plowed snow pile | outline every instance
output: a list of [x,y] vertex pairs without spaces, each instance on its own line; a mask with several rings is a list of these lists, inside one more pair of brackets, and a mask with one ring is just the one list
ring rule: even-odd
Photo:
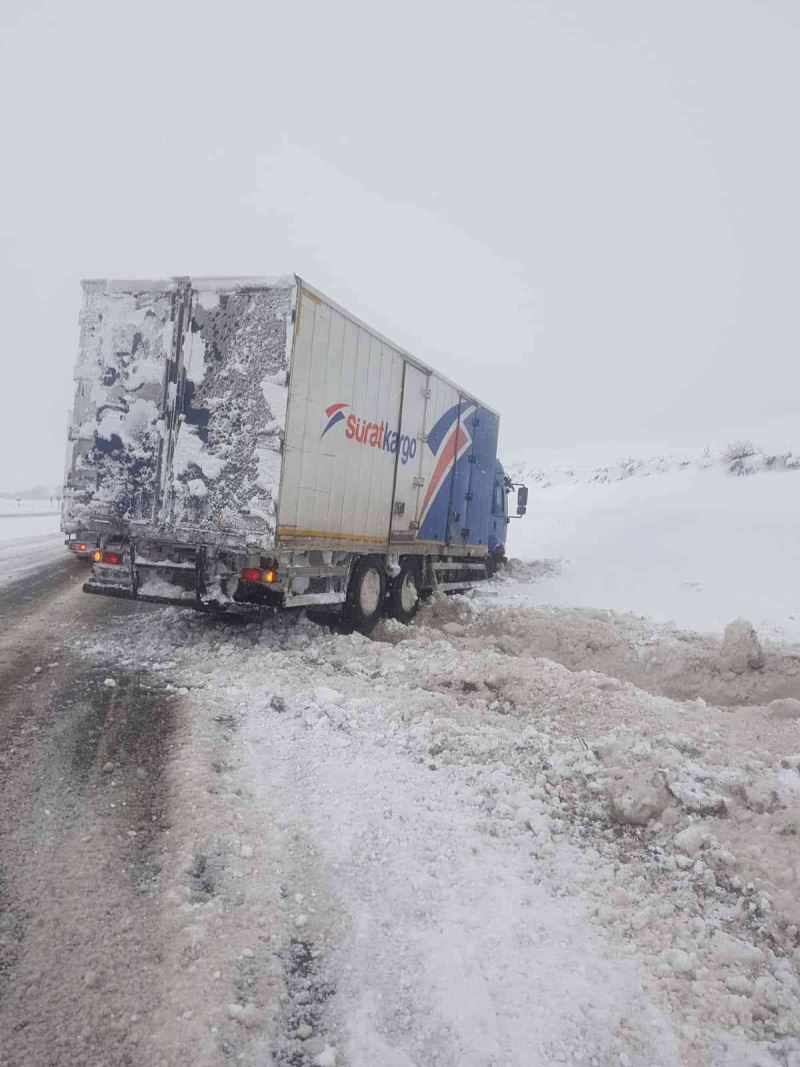
[[[582,1064],[795,1067],[800,1063],[800,710],[797,649],[762,645],[745,622],[731,627],[723,641],[649,627],[643,620],[603,613],[495,610],[488,601],[435,601],[410,629],[384,623],[373,640],[326,631],[300,619],[235,625],[172,610],[128,619],[87,653],[146,668],[188,692],[194,708],[191,777],[176,754],[174,839],[181,842],[172,880],[160,886],[188,945],[181,965],[197,987],[195,1011],[182,1021],[184,1044],[197,1050],[194,1063],[217,1063],[236,1053],[241,1062],[396,1067]],[[204,791],[216,815],[207,818]]]

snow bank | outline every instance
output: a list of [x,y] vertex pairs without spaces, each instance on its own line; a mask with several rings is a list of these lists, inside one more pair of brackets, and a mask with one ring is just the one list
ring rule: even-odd
[[[504,646],[505,634],[490,641],[486,612],[459,598],[433,604],[414,628],[385,624],[374,641],[331,633],[289,618],[239,627],[170,610],[127,620],[104,635],[102,650],[189,690],[198,730],[223,732],[231,757],[225,775],[197,767],[217,806],[223,798],[248,835],[239,908],[219,913],[236,946],[246,937],[242,917],[276,880],[281,885],[280,928],[271,954],[257,953],[254,975],[271,975],[272,987],[254,980],[237,1002],[260,1023],[247,1032],[262,1055],[304,1064],[324,1055],[357,1066],[435,1062],[465,1065],[574,1063],[786,1065],[800,1054],[797,839],[800,832],[800,700],[723,711],[700,699],[673,701],[600,671],[575,669]],[[217,1033],[244,1042],[245,1020],[229,1014]],[[267,1012],[275,980],[284,991],[278,1018]],[[206,923],[196,909],[185,922]]]
[[[574,670],[589,669],[631,682],[651,692],[681,700],[701,698],[718,705],[765,704],[785,696],[800,694],[800,647],[759,640],[751,624],[741,619],[727,627],[725,639],[654,624],[644,617],[601,610],[584,609],[504,607],[506,600],[520,600],[516,578],[499,577],[470,601],[463,598],[435,601],[426,612],[425,621],[464,647],[480,651],[491,647],[511,656],[552,659]],[[530,568],[520,569],[526,581]]]

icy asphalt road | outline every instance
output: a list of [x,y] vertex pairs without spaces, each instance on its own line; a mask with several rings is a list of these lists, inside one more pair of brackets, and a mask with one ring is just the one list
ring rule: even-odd
[[243,625],[81,595],[81,566],[60,561],[0,597],[0,800],[2,815],[0,906],[0,1064],[196,1067],[240,1063],[261,1067],[544,1067],[557,1063],[618,1067],[796,1067],[800,1056],[798,899],[800,815],[800,657],[797,649],[770,647],[759,670],[747,669],[716,639],[656,630],[643,620],[597,612],[540,612],[457,598],[432,604],[412,629],[383,624],[373,639],[331,632],[292,617]]
[[140,1063],[137,1045],[142,1034],[130,1015],[146,1018],[159,994],[151,979],[161,955],[157,907],[148,892],[156,862],[152,851],[164,824],[163,771],[175,715],[133,675],[118,676],[115,688],[103,684],[107,673],[100,664],[90,666],[68,649],[68,638],[80,632],[102,633],[109,620],[143,611],[141,606],[85,596],[79,589],[87,567],[64,554],[0,591],[0,1062],[5,1067]]

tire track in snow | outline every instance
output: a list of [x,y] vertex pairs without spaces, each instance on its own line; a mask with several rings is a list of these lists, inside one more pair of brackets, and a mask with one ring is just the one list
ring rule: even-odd
[[157,917],[146,901],[157,891],[159,844],[165,813],[165,767],[173,722],[159,695],[142,688],[141,679],[117,675],[115,687],[103,685],[109,669],[94,669],[69,678],[50,704],[54,721],[51,728],[37,727],[24,765],[4,781],[3,800],[6,812],[0,849],[6,874],[8,903],[17,921],[17,950],[6,972],[0,1007],[0,1028],[7,1034],[0,1059],[4,1065],[131,1064],[151,1062],[145,1025],[157,1005],[158,989],[152,978],[161,958]]

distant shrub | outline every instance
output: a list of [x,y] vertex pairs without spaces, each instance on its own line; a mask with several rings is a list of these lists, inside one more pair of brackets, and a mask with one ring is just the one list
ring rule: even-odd
[[743,460],[756,454],[758,450],[756,445],[751,440],[740,440],[727,445],[723,453],[723,457],[726,462],[731,463]]
[[800,468],[800,457],[795,456],[791,451],[785,453],[771,454],[765,457],[765,466],[771,470],[794,470]]

